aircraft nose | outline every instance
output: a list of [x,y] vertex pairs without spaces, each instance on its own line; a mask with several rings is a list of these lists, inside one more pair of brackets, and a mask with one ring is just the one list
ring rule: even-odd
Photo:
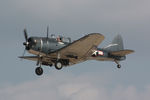
[[26,50],[30,50],[31,46],[32,48],[33,43],[33,39],[32,38],[28,38],[27,42],[23,42],[24,47],[25,45]]
[[30,43],[28,42],[23,42],[23,45],[26,46]]

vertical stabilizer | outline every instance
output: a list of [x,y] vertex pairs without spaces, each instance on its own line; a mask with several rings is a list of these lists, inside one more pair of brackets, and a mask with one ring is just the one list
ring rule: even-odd
[[112,42],[112,43],[107,46],[102,49],[104,49],[108,51],[117,51],[124,50],[123,41],[123,40],[120,34],[117,34],[114,38]]

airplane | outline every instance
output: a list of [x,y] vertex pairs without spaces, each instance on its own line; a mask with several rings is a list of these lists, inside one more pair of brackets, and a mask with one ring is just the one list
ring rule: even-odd
[[[117,64],[117,68],[121,68],[121,66],[119,63],[119,61],[125,60],[127,55],[134,52],[134,50],[124,49],[123,42],[121,35],[116,35],[111,43],[105,47],[101,48],[98,48],[98,45],[104,40],[104,36],[102,34],[98,33],[91,33],[77,40],[73,41],[71,41],[71,38],[67,37],[60,36],[56,37],[53,35],[52,34],[50,38],[48,35],[49,35],[48,30],[49,32],[49,28],[47,26],[47,36],[45,37],[35,37],[33,36],[28,38],[27,30],[25,28],[24,31],[25,42],[23,42],[24,47],[25,45],[25,50],[23,56],[21,56],[18,58],[25,59],[34,61],[38,62],[36,64],[37,66],[35,70],[35,73],[40,76],[41,75],[43,74],[43,70],[41,66],[41,65],[50,66],[56,66],[54,67],[58,70],[60,70],[64,67],[70,66],[75,64],[83,62],[88,60],[107,61],[111,61],[116,63]],[[32,56],[24,56],[26,50],[30,53],[34,55]]]

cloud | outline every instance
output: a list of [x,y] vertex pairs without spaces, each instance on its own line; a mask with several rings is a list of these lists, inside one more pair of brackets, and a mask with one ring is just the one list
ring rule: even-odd
[[[119,30],[120,25],[124,29],[120,29],[122,33],[122,31],[128,33],[134,38],[126,40],[133,40],[127,44],[129,45],[135,42],[132,46],[132,48],[137,44],[139,48],[139,44],[136,40],[140,41],[143,37],[141,44],[144,42],[149,43],[145,40],[149,40],[148,33],[149,33],[148,22],[150,17],[149,8],[150,1],[146,0],[115,0],[111,1],[103,0],[35,0],[14,0],[10,1],[4,0],[6,1],[0,1],[1,30],[5,30],[0,33],[7,33],[14,36],[13,40],[18,40],[15,35],[10,33],[19,33],[16,29],[17,26],[21,33],[23,28],[19,25],[15,23],[19,22],[22,24],[27,23],[28,25],[33,27],[35,25],[30,25],[29,23],[33,24],[32,20],[40,23],[37,24],[42,24],[42,22],[55,24],[63,28],[56,28],[61,32],[65,32],[65,30],[69,30],[74,33],[78,31],[79,32],[84,32],[85,30],[102,32],[107,33],[116,31],[111,29]],[[43,76],[39,79],[15,85],[11,85],[7,82],[7,87],[0,88],[0,100],[8,100],[33,99],[39,100],[43,99],[66,100],[79,100],[83,99],[90,100],[100,100],[98,99],[107,100],[142,100],[140,99],[146,100],[150,98],[150,85],[143,89],[145,90],[140,90],[135,86],[128,83],[128,87],[121,84],[118,86],[116,77],[110,78],[106,77],[108,73],[104,75],[92,73],[88,74],[77,75],[73,75],[70,73],[58,73],[54,72],[47,76]],[[149,75],[149,73],[137,68],[136,73],[134,67],[142,68],[139,63],[137,66],[131,67],[132,73],[125,77],[127,80],[129,75],[135,74],[136,77],[129,78],[128,82],[129,81],[135,81],[140,82],[137,77],[139,72],[143,71],[144,73],[139,77],[144,77],[140,80],[146,81],[145,76]],[[11,80],[17,81],[20,79],[14,78],[17,74],[11,76],[11,72],[17,72],[16,67],[10,70],[12,71],[8,74],[5,73],[5,70],[2,70],[5,74],[1,74],[1,79]],[[6,58],[12,58],[10,64],[6,63],[3,64],[4,60],[1,65],[10,66],[16,62],[12,60],[15,56],[11,56]],[[114,78],[116,86],[108,86],[112,84],[112,80]],[[30,29],[39,31],[39,28],[35,29],[32,28]],[[138,61],[144,61],[143,63],[145,64],[145,60],[141,59]],[[7,71],[11,67],[5,67]],[[138,53],[142,55],[140,58],[143,56],[143,52],[142,53]],[[6,32],[7,29],[11,32]],[[138,36],[137,32],[141,33]],[[141,83],[144,85],[146,84],[143,82]],[[14,29],[10,29],[11,26]],[[138,32],[133,31],[131,30],[135,30]],[[142,46],[147,46],[146,44]],[[18,66],[17,64],[13,66]],[[145,36],[142,34],[146,34]],[[6,43],[10,41],[4,42]],[[14,50],[8,49],[12,51]],[[145,55],[143,58],[145,59]],[[139,23],[142,22],[143,24]],[[11,31],[14,30],[14,32]],[[3,76],[5,75],[5,78]]]
[[52,100],[97,100],[139,100],[147,100],[150,98],[149,93],[150,95],[150,86],[141,91],[139,90],[134,86],[129,86],[125,87],[121,85],[119,86],[117,86],[112,89],[111,89],[105,84],[111,84],[111,81],[108,81],[111,79],[107,79],[107,80],[99,76],[95,76],[95,74],[93,73],[83,74],[78,76],[70,73],[66,73],[68,74],[62,72],[58,74],[59,73],[53,72],[55,73],[52,73],[48,76],[43,75],[42,77],[36,80],[31,81],[19,84],[20,85],[14,85],[5,87],[0,89],[0,99],[3,100],[25,100],[29,99],[36,100],[40,100],[42,99],[47,100],[51,99]]
[[[150,16],[150,12],[149,14],[148,9],[150,9],[149,5],[150,1],[146,0],[139,1],[135,0],[129,0],[123,1],[117,0],[109,1],[109,2],[105,0],[77,0],[73,1],[67,0],[35,0],[12,0],[14,1],[10,1],[9,4],[5,3],[5,5],[7,4],[11,9],[6,8],[4,13],[9,16],[11,16],[9,14],[13,15],[17,15],[13,17],[22,16],[22,14],[26,18],[30,17],[34,19],[35,18],[39,19],[52,20],[67,20],[71,21],[73,20],[75,22],[80,20],[81,21],[85,21],[89,20],[96,21],[96,22],[100,20],[111,21],[117,21],[126,20],[124,21],[133,20],[143,20],[141,21],[148,19]],[[2,7],[4,9],[5,7],[6,6]],[[3,6],[3,2],[2,5],[0,6]]]

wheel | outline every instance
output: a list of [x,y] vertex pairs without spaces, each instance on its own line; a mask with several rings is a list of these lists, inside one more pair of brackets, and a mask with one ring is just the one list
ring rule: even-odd
[[50,67],[54,66],[52,65],[54,64],[49,64]]
[[63,67],[61,61],[60,63],[59,61],[55,63],[55,68],[59,70],[63,68],[61,67]]
[[40,76],[41,75],[43,74],[43,69],[40,67],[38,67],[35,69],[35,73]]
[[117,68],[121,68],[121,65],[119,64],[118,63]]

